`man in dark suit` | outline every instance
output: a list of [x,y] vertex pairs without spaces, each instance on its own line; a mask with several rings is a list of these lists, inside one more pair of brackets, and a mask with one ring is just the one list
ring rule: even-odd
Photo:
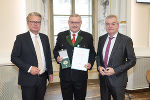
[[46,87],[47,79],[48,78],[50,82],[53,80],[53,73],[51,57],[50,46],[48,37],[45,34],[39,33],[41,24],[41,19],[42,19],[40,14],[36,12],[31,12],[27,17],[27,23],[29,30],[28,32],[18,35],[17,35],[12,52],[11,56],[11,60],[19,69],[18,84],[21,85],[22,93],[22,99],[25,100],[44,100],[44,96],[46,91]]
[[111,100],[111,94],[113,98],[113,100],[124,100],[125,96],[125,90],[127,83],[128,80],[127,75],[127,71],[136,64],[136,59],[134,51],[133,44],[132,40],[129,37],[119,33],[118,31],[119,25],[119,23],[116,16],[114,15],[109,15],[106,19],[105,21],[107,34],[104,35],[99,37],[98,47],[97,56],[97,65],[99,73],[100,84],[101,100]]
[[[63,100],[73,100],[73,96],[75,99],[76,100],[85,100],[86,93],[87,87],[88,71],[84,71],[72,69],[70,67],[65,69],[62,69],[61,62],[63,58],[59,55],[58,51],[66,49],[67,51],[70,62],[71,63],[72,63],[72,59],[73,55],[74,47],[77,47],[90,49],[88,64],[87,64],[83,67],[85,67],[88,69],[92,69],[93,63],[94,65],[95,57],[95,51],[93,45],[93,39],[91,34],[80,30],[81,25],[82,23],[81,18],[78,14],[74,14],[69,17],[69,21],[68,22],[70,30],[69,30],[62,32],[59,33],[58,36],[57,40],[56,45],[53,51],[55,59],[56,59],[57,63],[61,64],[60,65],[60,72],[59,76],[60,78],[60,82],[62,94]],[[77,39],[73,40],[73,34],[75,34],[75,38]],[[75,43],[72,43],[72,41],[75,41]]]

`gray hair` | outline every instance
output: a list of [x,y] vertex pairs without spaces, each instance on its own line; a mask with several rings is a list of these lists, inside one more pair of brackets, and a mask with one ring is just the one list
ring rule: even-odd
[[42,17],[40,13],[36,12],[31,12],[31,14],[30,12],[26,18],[27,23],[28,22],[30,17],[33,16],[39,16],[42,20]]
[[116,18],[118,25],[119,23],[119,21],[117,16],[115,15],[110,15],[106,17],[106,19],[115,18]]
[[71,17],[80,17],[81,20],[81,16],[78,14],[72,14],[71,16],[70,14],[69,21]]

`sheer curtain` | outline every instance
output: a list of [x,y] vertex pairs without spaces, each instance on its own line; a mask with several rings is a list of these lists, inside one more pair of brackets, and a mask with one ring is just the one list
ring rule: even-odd
[[28,15],[28,13],[33,12],[38,12],[42,15],[43,19],[42,17],[42,23],[40,32],[45,33],[43,34],[48,34],[48,6],[49,2],[48,4],[49,0],[26,0],[26,15]]

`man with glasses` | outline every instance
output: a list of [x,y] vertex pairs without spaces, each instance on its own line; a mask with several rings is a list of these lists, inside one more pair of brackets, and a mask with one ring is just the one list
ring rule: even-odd
[[48,78],[51,83],[53,79],[53,71],[51,57],[50,46],[48,37],[45,34],[39,33],[41,25],[41,20],[42,18],[40,14],[36,12],[31,12],[33,13],[29,13],[26,19],[29,30],[28,32],[18,35],[17,35],[12,52],[11,56],[11,60],[19,69],[18,84],[21,85],[22,95],[22,99],[25,100],[44,100],[44,96],[46,91],[46,87],[47,79]]
[[74,100],[85,100],[87,87],[88,71],[83,71],[70,68],[73,66],[63,69],[61,62],[62,64],[63,57],[60,57],[59,52],[61,50],[67,50],[67,52],[70,62],[70,64],[72,64],[72,60],[74,49],[74,47],[85,48],[90,50],[89,55],[88,63],[83,66],[84,67],[88,70],[92,69],[95,59],[95,52],[93,44],[93,38],[91,34],[87,32],[80,30],[81,25],[82,23],[81,16],[77,14],[75,14],[70,16],[68,21],[69,27],[70,29],[66,31],[60,32],[57,39],[56,45],[53,51],[55,59],[56,59],[57,63],[61,64],[60,65],[60,72],[59,76],[60,78],[60,82],[62,94],[63,100],[73,100],[73,96],[74,98]]

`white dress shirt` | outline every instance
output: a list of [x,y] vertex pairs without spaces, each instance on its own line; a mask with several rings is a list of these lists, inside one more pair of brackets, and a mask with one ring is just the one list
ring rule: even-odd
[[73,35],[71,34],[75,34],[75,41],[77,39],[78,33],[80,30],[78,32],[74,33],[71,31],[70,30],[71,36],[71,41],[73,39]]
[[[110,49],[109,50],[107,64],[108,64],[111,53],[116,40],[116,38],[118,34],[117,32],[113,37],[112,41],[111,39]],[[105,53],[106,49],[109,39],[110,35],[109,37],[109,34],[105,42],[103,49],[103,61],[105,57]]]
[[[42,62],[44,66],[45,71],[46,70],[46,66],[45,57],[42,44],[39,34],[37,34],[38,44],[39,42],[41,54],[42,58]],[[30,31],[30,35],[34,46],[35,48],[35,37],[36,35],[31,32]],[[30,71],[32,66],[31,66],[28,71],[29,73]]]

